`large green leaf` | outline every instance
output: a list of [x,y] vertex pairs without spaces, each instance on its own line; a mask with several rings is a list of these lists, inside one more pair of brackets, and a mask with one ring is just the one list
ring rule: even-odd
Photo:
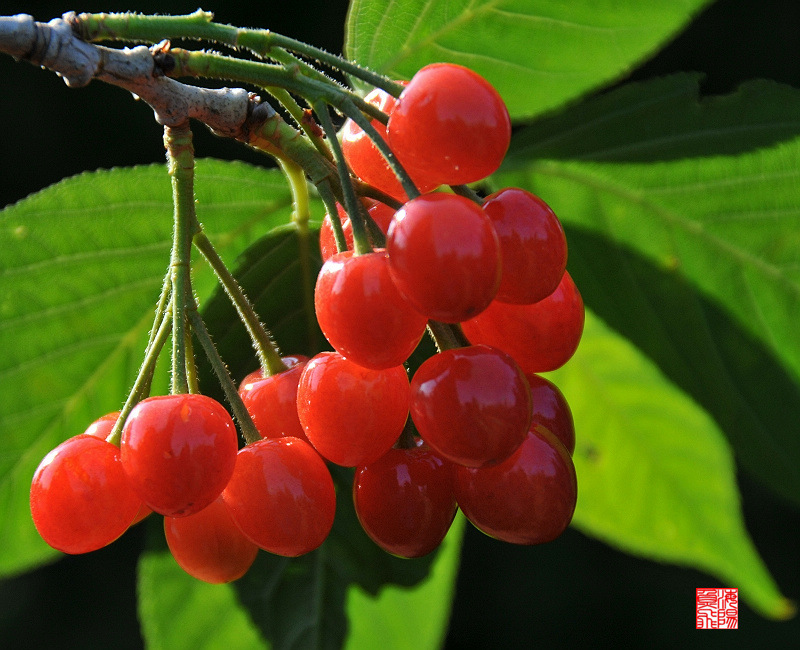
[[588,311],[584,337],[576,355],[564,367],[550,375],[568,398],[575,420],[577,443],[574,458],[579,481],[579,499],[573,523],[580,529],[626,551],[658,560],[694,566],[717,576],[725,585],[739,588],[744,599],[758,612],[776,619],[792,616],[793,606],[781,596],[744,528],[735,477],[735,466],[727,442],[710,417],[662,375],[656,366]]
[[557,3],[538,0],[352,0],[347,23],[345,51],[348,57],[381,72],[400,78],[409,78],[423,65],[436,61],[454,62],[474,69],[492,82],[504,97],[513,119],[530,117],[558,107],[626,73],[684,26],[709,0],[577,0]]
[[[0,557],[0,576],[13,574],[56,555],[39,538],[31,522],[27,496],[33,471],[44,455],[59,442],[82,431],[94,418],[121,407],[140,363],[155,304],[169,261],[172,221],[171,183],[163,166],[101,171],[69,179],[4,209],[0,215],[0,381],[0,494],[2,553]],[[291,194],[280,173],[239,164],[200,160],[197,164],[198,216],[228,262],[267,229],[289,221]],[[215,282],[206,268],[197,274],[196,290],[201,301],[208,296]]]
[[522,131],[497,183],[520,185],[543,195],[567,225],[571,248],[570,266],[589,305],[657,361],[667,375],[685,389],[712,414],[731,440],[742,465],[779,493],[800,504],[800,345],[795,322],[800,310],[800,142],[800,92],[768,82],[750,83],[731,96],[698,100],[696,79],[680,76],[621,88]]
[[635,83],[630,83],[571,107],[567,110],[539,120],[516,133],[507,164],[512,167],[523,164],[530,158],[544,158],[624,162],[629,161],[643,162],[739,154],[794,139],[800,134],[800,94],[792,87],[765,80],[750,80],[732,94],[700,97],[701,74],[682,73]]

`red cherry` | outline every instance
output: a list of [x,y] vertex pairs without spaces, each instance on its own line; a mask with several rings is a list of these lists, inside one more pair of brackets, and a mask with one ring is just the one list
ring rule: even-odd
[[143,502],[131,486],[120,462],[119,449],[114,445],[96,436],[81,434],[63,442],[45,456],[34,473],[30,493],[30,506],[34,525],[44,541],[54,548],[69,554],[78,554],[93,551],[108,545],[124,533],[131,524]]
[[266,438],[295,437],[305,440],[305,435],[297,413],[297,387],[302,371],[309,359],[301,355],[281,357],[288,370],[264,378],[261,368],[249,374],[241,383],[238,391],[243,402],[261,436]]
[[[342,129],[342,152],[352,170],[360,179],[400,201],[407,201],[408,197],[401,184],[376,146],[363,130],[350,119],[347,119]],[[387,114],[391,114],[396,103],[395,98],[377,87],[365,96],[365,101],[375,106]],[[428,192],[439,184],[427,180],[425,175],[410,174],[420,193]],[[387,138],[386,127],[374,118],[370,123],[386,141]],[[402,159],[398,157],[401,164],[405,167]]]
[[427,445],[408,449],[391,449],[376,461],[356,470],[353,487],[353,497],[356,513],[363,528],[373,541],[386,551],[399,557],[412,558],[424,556],[439,546],[449,529],[457,509],[453,494],[454,466],[437,457]]
[[387,130],[389,144],[413,177],[427,178],[438,184],[464,184],[481,180],[496,171],[504,158],[510,142],[511,126],[508,111],[501,97],[488,81],[470,69],[449,63],[436,63],[424,67],[416,73],[402,93],[390,115]]
[[120,411],[115,411],[102,416],[90,424],[84,432],[84,434],[100,438],[105,440],[110,434],[120,415]]
[[530,305],[515,305],[493,301],[485,311],[474,318],[461,324],[462,329],[469,341],[498,347],[509,353],[526,373],[537,373],[555,370],[568,361],[576,351],[583,329],[585,314],[582,298],[569,273],[565,272],[556,291],[545,299]]
[[[367,212],[381,231],[386,234],[395,210],[386,204],[372,201],[368,199],[362,199],[365,203],[370,202]],[[338,252],[330,216],[326,214],[323,220],[320,231],[320,249],[323,262]],[[337,209],[347,244],[348,250],[352,250],[354,245],[353,240],[352,225],[343,207],[337,203]]]
[[271,553],[289,557],[295,557],[312,551],[321,545],[329,533],[333,524],[336,498],[333,481],[325,463],[310,445],[298,438],[264,438],[239,450],[233,475],[222,495],[224,502],[237,526],[246,537],[259,547]]
[[[84,433],[101,439],[106,440],[110,434],[120,414],[120,411],[115,411],[100,417],[87,427]],[[138,512],[131,524],[132,526],[140,522],[153,512],[146,504],[142,503]]]
[[389,262],[385,251],[379,250],[355,257],[352,251],[338,253],[325,262],[318,276],[315,291],[315,307],[318,323],[323,333],[334,348],[345,357],[366,368],[381,369],[398,366],[405,362],[414,350],[425,332],[427,319],[412,308],[395,287],[389,272]]
[[412,378],[411,416],[422,438],[442,457],[460,465],[479,467],[502,461],[515,451],[524,439],[531,420],[531,398],[527,380],[512,359],[501,350],[479,345],[443,351],[429,358],[422,364]]
[[572,456],[575,446],[575,429],[571,410],[566,399],[558,387],[546,378],[533,374],[525,374],[530,386],[533,403],[533,410],[532,421],[542,425],[557,437]]
[[577,481],[571,457],[559,440],[543,426],[535,424],[517,451],[499,465],[478,469],[457,467],[455,489],[457,502],[469,521],[485,534],[506,542],[529,545],[552,541],[564,531],[572,519],[577,499]]
[[233,581],[243,576],[254,562],[259,548],[243,535],[234,522],[228,510],[220,496],[208,506],[195,514],[179,518],[164,517],[164,528],[166,540],[173,557],[182,569],[197,579],[214,584],[220,584]]
[[450,323],[460,322],[476,315],[485,309],[495,296],[500,282],[500,249],[498,239],[490,220],[480,206],[461,196],[442,193],[419,196],[405,204],[395,215],[387,236],[387,247],[391,276],[400,291],[417,310],[432,319]]
[[314,447],[322,456],[336,464],[351,467],[368,464],[376,460],[390,449],[402,431],[408,416],[410,393],[409,383],[405,369],[401,366],[379,370],[364,368],[334,352],[322,352],[311,359],[302,374],[298,388],[298,412],[308,438]]
[[174,517],[191,515],[206,507],[217,498],[232,474],[238,447],[237,433],[231,417],[222,405],[209,397],[197,393],[148,397],[134,407],[123,428],[121,444],[121,461],[132,485],[149,507],[160,514]]
[[502,254],[502,280],[496,297],[498,301],[521,304],[531,304],[543,299],[555,291],[565,271],[567,259],[567,243],[562,225],[550,207],[540,198],[522,189],[516,188],[507,188],[488,196],[483,205],[483,209],[492,221],[499,238]]

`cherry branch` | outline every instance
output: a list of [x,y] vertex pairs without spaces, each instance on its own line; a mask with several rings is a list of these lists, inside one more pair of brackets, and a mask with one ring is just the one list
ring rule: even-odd
[[164,76],[155,64],[152,52],[145,46],[117,49],[87,43],[77,38],[68,24],[60,18],[46,23],[37,22],[31,16],[22,14],[12,17],[0,17],[0,50],[12,56],[49,69],[62,76],[69,87],[83,87],[95,79],[126,89],[153,107],[157,122],[165,126],[177,126],[191,118],[201,121],[220,134],[235,137],[240,134],[249,114],[250,94],[242,88],[211,89],[190,86]]

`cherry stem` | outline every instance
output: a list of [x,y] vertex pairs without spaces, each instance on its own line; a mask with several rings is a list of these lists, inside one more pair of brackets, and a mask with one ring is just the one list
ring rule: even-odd
[[316,281],[316,274],[312,266],[310,255],[311,246],[309,241],[310,235],[308,226],[310,217],[309,186],[303,169],[295,163],[289,160],[281,160],[279,164],[289,183],[293,199],[292,221],[296,229],[298,240],[298,249],[304,309],[307,317],[307,333],[310,346],[315,350],[317,346],[317,328],[314,305],[314,293]]
[[[160,296],[155,309],[153,324],[151,328],[145,350],[152,346],[156,337],[161,323],[167,310],[172,313],[171,299],[172,295],[172,270],[171,267],[165,275]],[[142,386],[140,391],[143,396],[149,395],[155,368],[154,365]]]
[[466,198],[474,202],[479,205],[483,205],[483,200],[473,189],[466,185],[453,185],[455,186],[450,186],[453,192]]
[[416,448],[419,434],[411,417],[409,416],[403,429],[395,445],[396,448],[401,449],[411,449]]
[[287,65],[278,65],[259,61],[245,60],[206,51],[193,51],[180,48],[170,48],[160,56],[161,68],[165,75],[173,78],[188,77],[201,77],[219,80],[225,79],[248,84],[254,84],[263,88],[277,87],[305,98],[311,103],[321,99],[333,104],[348,100],[362,111],[380,120],[385,118],[382,112],[349,89],[342,86],[317,71],[311,77],[303,74],[302,67],[294,61]]
[[171,258],[173,307],[173,322],[172,381],[171,390],[172,394],[189,392],[187,369],[186,331],[187,327],[186,311],[188,299],[191,295],[191,241],[196,222],[194,188],[194,154],[191,131],[188,121],[176,127],[166,126],[164,130],[164,142],[167,152],[168,169],[172,181],[174,212],[174,232]]
[[287,370],[276,345],[268,332],[261,322],[251,303],[203,230],[199,229],[193,237],[193,243],[208,262],[239,315],[247,330],[257,354],[264,373],[268,376]]
[[459,325],[443,323],[438,321],[429,320],[427,326],[427,330],[436,345],[439,352],[450,349],[465,347],[471,345]]
[[335,197],[330,186],[330,182],[326,179],[316,185],[319,194],[325,206],[327,215],[330,219],[338,253],[347,250],[347,243],[342,224],[339,216]]
[[220,356],[214,343],[197,309],[194,300],[188,315],[194,332],[204,351],[214,371],[230,405],[245,440],[248,444],[258,441],[261,437],[240,397],[235,385],[224,362]]
[[388,78],[326,51],[268,30],[258,29],[242,29],[213,22],[213,14],[199,10],[191,14],[180,16],[157,16],[134,14],[72,14],[70,21],[86,40],[118,39],[157,42],[165,38],[184,38],[208,40],[238,48],[245,48],[260,56],[286,62],[293,61],[303,65],[305,71],[311,70],[320,73],[295,57],[289,59],[288,50],[317,61],[364,81],[371,85],[380,87],[396,97],[402,92],[403,86]]
[[288,112],[320,153],[328,159],[332,161],[332,154],[320,132],[317,124],[310,119],[309,115],[294,99],[286,90],[279,88],[272,87],[263,89],[274,97]]
[[351,119],[359,126],[375,145],[401,184],[410,200],[421,194],[413,181],[401,164],[385,140],[373,126],[370,120],[353,104],[346,100],[337,106],[345,115]]
[[165,343],[170,334],[172,317],[172,299],[170,298],[166,303],[163,310],[157,315],[143,361],[133,385],[120,412],[119,417],[106,440],[117,446],[120,444],[122,429],[125,422],[134,406],[149,394],[149,388],[158,358]]
[[195,359],[193,342],[190,328],[186,328],[185,344],[187,355],[187,362],[186,371],[188,387],[190,393],[197,394],[201,393],[200,388],[197,367]]
[[[280,160],[289,160],[300,166],[315,185],[336,176],[335,167],[329,158],[323,155],[299,132],[293,128],[265,101],[255,105],[252,111],[242,140],[251,146]],[[330,154],[326,144],[326,151]]]
[[319,101],[314,104],[314,110],[317,115],[328,138],[329,144],[334,155],[342,189],[345,208],[350,218],[353,233],[354,245],[354,254],[359,255],[373,252],[367,233],[366,226],[352,182],[350,172],[345,159],[334,127],[329,113],[328,106],[325,102]]

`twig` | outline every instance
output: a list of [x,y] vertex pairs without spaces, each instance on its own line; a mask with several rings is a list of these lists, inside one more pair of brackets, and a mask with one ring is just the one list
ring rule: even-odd
[[76,37],[69,25],[61,19],[55,19],[47,23],[38,22],[28,15],[21,14],[13,17],[0,17],[0,50],[14,57],[54,71],[71,87],[83,87],[95,79],[126,89],[153,107],[157,122],[165,126],[177,126],[190,118],[199,120],[221,135],[240,137],[249,114],[251,99],[250,94],[242,88],[211,89],[191,86],[166,77],[154,62],[153,52],[145,46],[120,49],[114,49],[85,42]]

